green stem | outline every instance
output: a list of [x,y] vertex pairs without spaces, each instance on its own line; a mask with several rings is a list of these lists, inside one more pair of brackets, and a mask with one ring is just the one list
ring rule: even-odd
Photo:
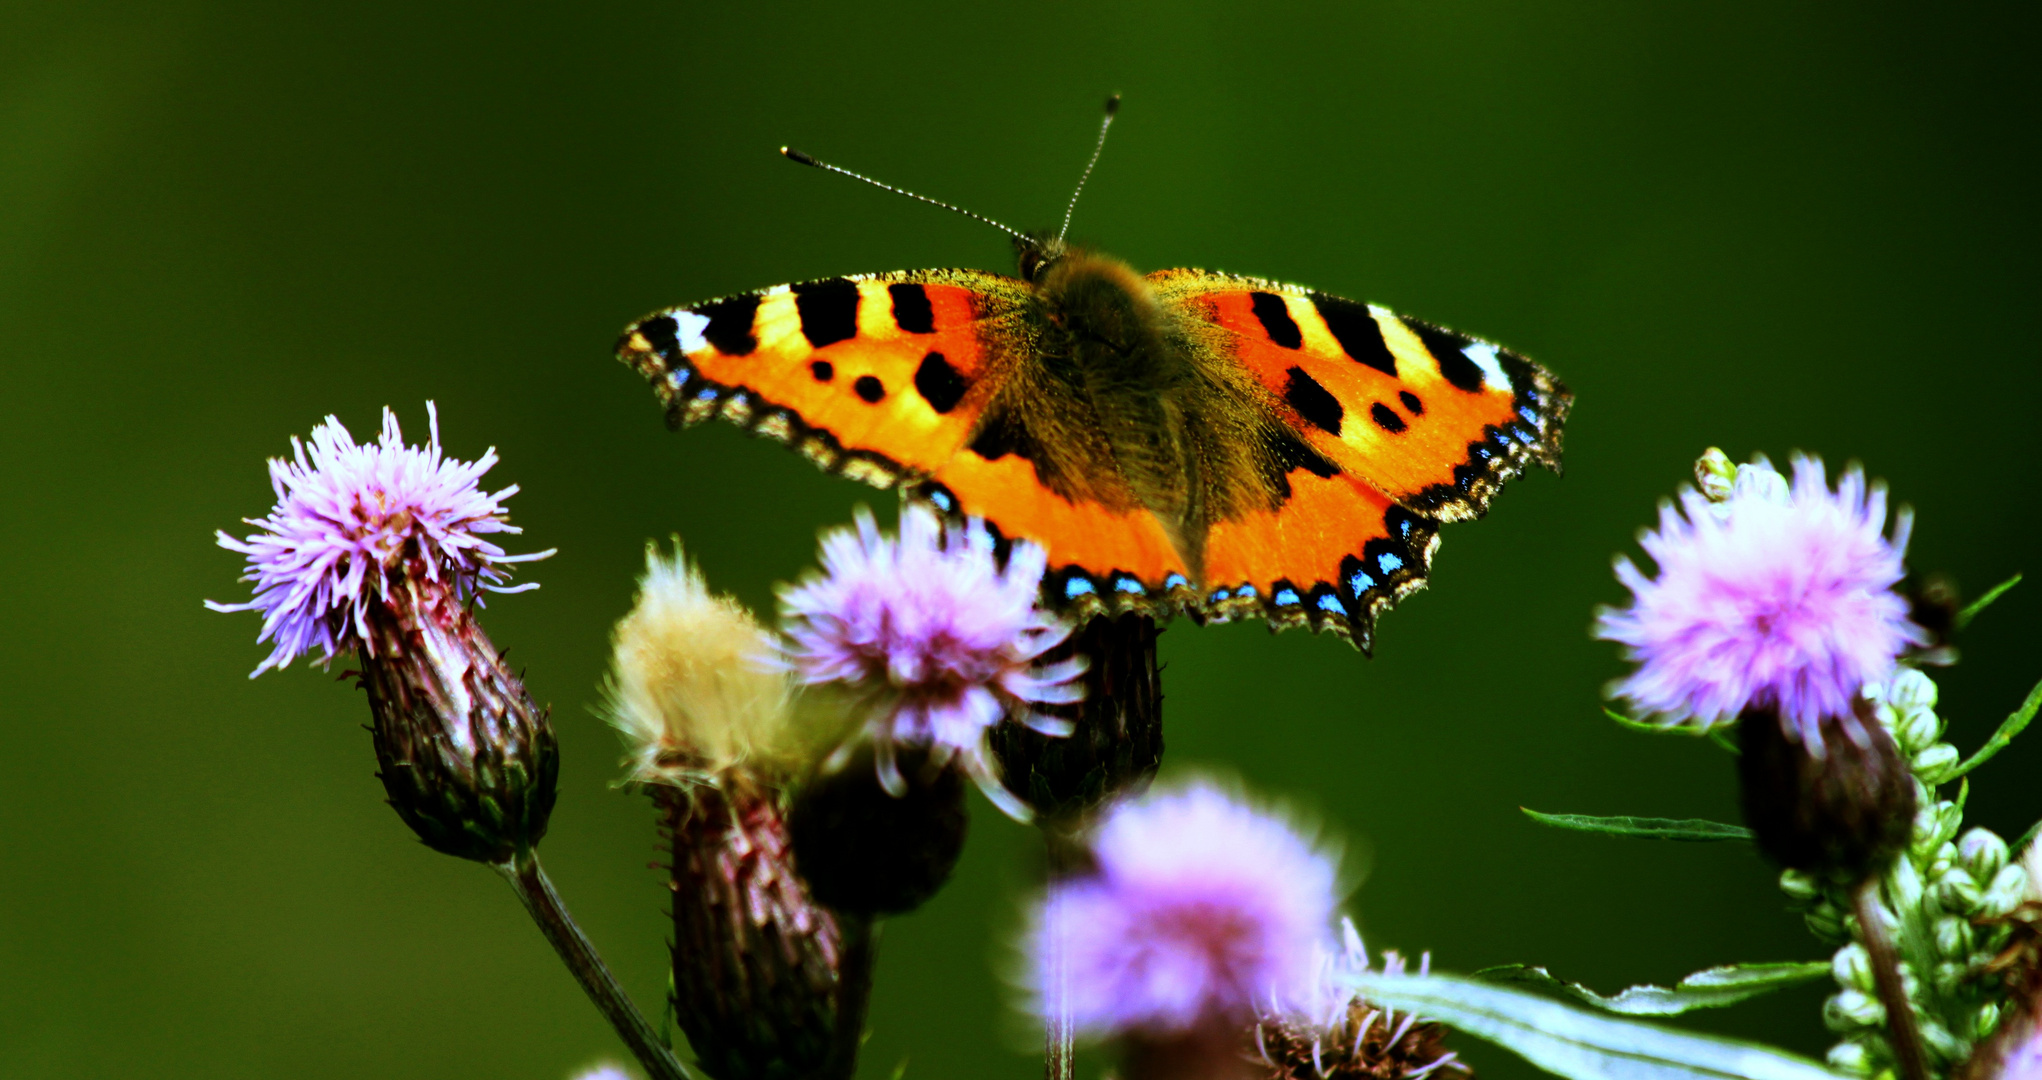
[[865,1032],[875,958],[876,927],[869,917],[838,914],[838,923],[842,936],[842,951],[840,956],[834,1037],[830,1066],[824,1074],[835,1080],[850,1080],[855,1074]]
[[[1074,1080],[1074,1034],[1067,1003],[1066,968],[1061,936],[1053,926],[1048,934],[1051,953],[1051,976],[1045,1021],[1045,1080]],[[1044,821],[1042,831],[1046,842],[1048,875],[1051,889],[1055,888],[1076,870],[1075,846],[1077,841],[1061,830]]]
[[1901,1080],[1932,1080],[1917,1019],[1900,974],[1895,946],[1886,928],[1878,896],[1880,878],[1874,873],[1854,890],[1853,899],[1863,941],[1869,957],[1878,995],[1886,1013],[1889,1037],[1893,1047]]
[[570,916],[539,863],[536,852],[525,851],[506,863],[491,864],[512,886],[550,944],[653,1080],[689,1080],[689,1075],[639,1011],[589,941]]

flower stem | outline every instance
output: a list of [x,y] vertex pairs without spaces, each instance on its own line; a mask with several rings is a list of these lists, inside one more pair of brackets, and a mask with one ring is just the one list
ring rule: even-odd
[[[1074,1080],[1074,1040],[1067,999],[1067,975],[1061,934],[1053,930],[1048,936],[1051,953],[1051,985],[1045,1020],[1045,1080]],[[1073,873],[1075,859],[1073,850],[1076,840],[1046,822],[1042,830],[1046,842],[1048,870],[1051,889]]]
[[1888,1033],[1897,1059],[1897,1069],[1901,1080],[1931,1080],[1919,1026],[1900,974],[1896,950],[1886,927],[1884,914],[1878,898],[1879,875],[1873,874],[1858,886],[1853,894],[1855,911],[1874,977],[1876,988],[1887,1018]]
[[838,977],[838,996],[836,1006],[835,1039],[830,1066],[825,1075],[836,1080],[849,1080],[855,1075],[866,1026],[875,955],[876,928],[872,919],[839,913],[838,923],[842,937],[842,949]]
[[536,853],[528,849],[504,863],[490,864],[510,883],[542,932],[571,972],[653,1080],[689,1080],[688,1074],[636,1007],[566,909],[540,865]]

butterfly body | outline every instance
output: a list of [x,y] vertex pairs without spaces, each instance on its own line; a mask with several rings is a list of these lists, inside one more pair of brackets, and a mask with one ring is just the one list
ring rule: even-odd
[[966,270],[911,271],[802,283],[655,313],[625,330],[618,356],[651,380],[677,426],[719,415],[791,444],[822,467],[883,487],[898,485],[947,513],[982,517],[1004,537],[1038,542],[1050,554],[1044,601],[1079,614],[1130,610],[1218,619],[1250,616],[1337,632],[1366,651],[1376,612],[1422,586],[1442,521],[1479,515],[1499,485],[1531,462],[1555,467],[1569,396],[1543,369],[1497,347],[1344,300],[1273,282],[1188,269],[1141,275],[1116,259],[1024,237],[1020,279]]

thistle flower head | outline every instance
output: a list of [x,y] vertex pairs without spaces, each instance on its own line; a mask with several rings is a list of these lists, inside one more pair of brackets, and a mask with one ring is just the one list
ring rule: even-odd
[[1313,996],[1336,905],[1335,861],[1274,814],[1244,804],[1207,783],[1123,803],[1110,812],[1091,841],[1095,872],[1055,884],[1037,912],[1028,943],[1030,991],[1044,1016],[1066,1015],[1074,1029],[1091,1034],[1171,1035],[1213,1024],[1247,1025],[1259,1011],[1287,1012],[1306,1005]]
[[896,746],[927,746],[937,767],[956,757],[992,799],[1012,816],[1026,818],[1026,808],[1000,785],[985,740],[987,730],[1009,714],[1039,729],[1060,732],[1068,728],[1032,707],[1080,700],[1081,658],[1041,665],[1037,659],[1068,636],[1070,629],[1035,606],[1047,558],[1038,546],[1015,542],[1002,566],[983,522],[949,529],[926,507],[904,508],[897,538],[881,534],[869,513],[859,512],[854,529],[831,532],[822,539],[823,574],[781,593],[786,662],[803,685],[836,685],[860,699],[882,784],[895,793],[904,789],[893,759]]
[[219,545],[247,556],[246,580],[255,583],[253,600],[236,604],[206,603],[213,611],[257,611],[265,618],[259,641],[274,641],[274,650],[250,677],[318,649],[322,666],[340,652],[373,648],[367,620],[369,605],[405,576],[436,584],[464,602],[484,591],[513,592],[536,587],[502,588],[510,563],[545,558],[551,551],[513,557],[485,536],[521,531],[509,525],[502,502],[518,490],[515,485],[493,493],[483,493],[477,482],[498,460],[493,447],[473,463],[445,457],[439,443],[436,410],[428,403],[430,438],[422,448],[405,445],[396,416],[386,407],[378,441],[359,445],[334,415],[313,431],[309,446],[292,437],[293,459],[270,459],[270,474],[277,501],[268,516],[246,521],[261,530],[239,540],[219,531]]
[[1624,644],[1637,669],[1608,688],[1612,696],[1628,699],[1635,714],[1709,728],[1735,718],[1747,708],[1770,708],[1809,745],[1819,747],[1821,718],[1848,716],[1861,686],[1886,678],[1904,647],[1927,641],[1921,630],[1907,620],[1908,603],[1891,588],[1904,576],[1902,562],[1912,518],[1903,507],[1890,538],[1885,535],[1886,492],[1852,467],[1832,492],[1818,459],[1796,457],[1791,484],[1762,460],[1740,468],[1718,500],[1685,490],[1679,506],[1663,504],[1658,530],[1641,535],[1640,544],[1657,564],[1658,577],[1649,579],[1625,556],[1616,561],[1616,575],[1634,594],[1630,607],[1599,611],[1596,636]]
[[677,539],[670,559],[648,544],[646,569],[634,608],[614,629],[612,676],[606,691],[606,712],[629,746],[631,779],[675,783],[693,775],[714,775],[744,762],[770,773],[789,771],[801,750],[793,722],[792,683],[787,672],[771,664],[775,640],[735,598],[711,594],[698,568],[685,561]]

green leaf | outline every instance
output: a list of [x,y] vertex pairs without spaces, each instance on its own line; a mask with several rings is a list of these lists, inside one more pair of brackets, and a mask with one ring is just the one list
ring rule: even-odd
[[2042,681],[2038,683],[2029,693],[2021,707],[2009,716],[1981,748],[1947,775],[1938,780],[1939,784],[1963,776],[1992,758],[2025,729],[2042,706]]
[[2038,820],[2035,824],[2031,825],[2016,843],[2012,845],[2011,850],[2015,852],[2024,852],[2030,844],[2034,842],[2038,835],[2042,835],[2042,820]]
[[1636,1020],[1605,1016],[1528,992],[1453,976],[1400,976],[1365,971],[1345,978],[1366,999],[1379,1006],[1408,1010],[1508,1048],[1540,1068],[1571,1080],[1838,1080],[1841,1076],[1809,1060],[1764,1045],[1668,1029]]
[[2023,575],[2017,572],[2009,579],[1997,585],[1958,612],[1953,623],[1957,629],[1963,629],[1980,613],[2003,594],[2021,582]]
[[1724,728],[1719,725],[1705,730],[1682,724],[1670,725],[1638,720],[1606,707],[1602,710],[1605,716],[1626,729],[1651,734],[1673,734],[1706,738],[1734,754],[1739,753],[1736,745],[1728,739]]
[[1521,982],[1560,991],[1597,1008],[1624,1015],[1674,1016],[1694,1009],[1727,1006],[1751,997],[1828,976],[1831,967],[1829,961],[1812,961],[1729,965],[1710,968],[1683,978],[1671,989],[1653,985],[1632,986],[1611,997],[1602,996],[1581,985],[1559,979],[1543,967],[1505,965],[1476,972],[1475,977],[1501,982]]
[[1565,829],[1619,836],[1691,842],[1706,842],[1753,839],[1753,833],[1746,828],[1702,819],[1670,819],[1624,816],[1601,817],[1575,814],[1547,814],[1521,806],[1523,813],[1542,824]]

